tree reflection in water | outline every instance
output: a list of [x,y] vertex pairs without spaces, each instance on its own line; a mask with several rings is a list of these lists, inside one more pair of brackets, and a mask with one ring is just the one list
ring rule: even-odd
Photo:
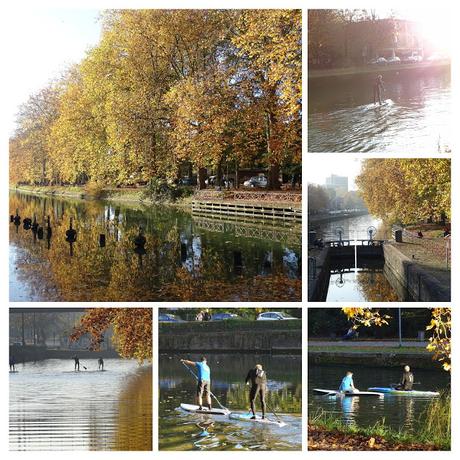
[[[49,215],[52,232],[50,238],[39,239],[31,230],[26,230],[23,225],[10,224],[10,244],[20,249],[16,254],[17,279],[32,292],[31,297],[46,301],[147,301],[240,300],[253,301],[257,300],[300,301],[301,295],[300,246],[289,247],[284,243],[243,237],[227,233],[220,233],[199,228],[188,213],[164,207],[151,208],[116,206],[99,201],[63,200],[15,193],[10,195],[10,214],[19,209],[21,217],[36,216],[39,224],[46,228]],[[139,227],[143,228],[146,238],[145,251],[136,250],[134,242],[139,232]],[[66,236],[71,217],[76,231],[76,242],[70,242]],[[103,234],[104,244],[99,243]],[[243,265],[237,263],[242,257]]]

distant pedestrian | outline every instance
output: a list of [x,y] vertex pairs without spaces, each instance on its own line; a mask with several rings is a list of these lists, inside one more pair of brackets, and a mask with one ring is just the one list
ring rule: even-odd
[[102,357],[99,357],[98,362],[98,370],[102,370],[103,372],[104,368],[104,361]]

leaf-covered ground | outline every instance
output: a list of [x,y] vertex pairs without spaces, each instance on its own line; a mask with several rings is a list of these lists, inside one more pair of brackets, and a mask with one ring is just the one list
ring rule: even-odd
[[326,428],[310,425],[308,427],[308,449],[313,450],[334,451],[332,450],[345,451],[423,451],[439,450],[436,446],[427,444],[409,443],[405,443],[390,441],[378,436],[372,436],[346,433],[335,430],[331,431]]

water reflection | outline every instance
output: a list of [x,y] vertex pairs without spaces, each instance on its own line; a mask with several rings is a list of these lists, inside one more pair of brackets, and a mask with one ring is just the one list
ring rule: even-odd
[[53,359],[17,366],[19,373],[10,375],[10,450],[151,450],[152,405],[151,366],[138,366],[137,362],[115,359],[105,359],[106,372],[97,372],[97,363],[85,363],[89,371],[73,372],[72,360]]
[[[301,450],[301,356],[239,355],[228,354],[222,355],[212,354],[206,356],[212,372],[212,390],[221,403],[232,410],[241,411],[249,410],[248,387],[243,383],[247,372],[256,363],[262,363],[267,372],[269,392],[267,400],[268,405],[278,413],[282,413],[283,420],[289,425],[281,428],[275,425],[260,426],[246,422],[231,421],[225,416],[213,416],[190,414],[180,409],[180,402],[193,403],[195,395],[195,383],[180,363],[178,356],[160,355],[159,372],[160,397],[159,402],[159,424],[160,450]],[[199,359],[197,355],[190,359]]]
[[392,102],[382,106],[372,104],[371,83],[374,75],[357,76],[309,82],[309,114],[308,147],[311,152],[353,152],[376,151],[391,153],[399,151],[419,153],[445,151],[450,148],[450,72],[434,72],[429,75],[399,73],[395,75],[385,75],[385,98]]
[[[35,216],[40,227],[45,228],[43,237],[22,225],[10,224],[10,265],[14,274],[10,280],[10,300],[77,301],[141,301],[164,300],[168,301],[211,300],[282,300],[287,301],[300,300],[301,290],[300,227],[275,228],[266,223],[263,227],[233,224],[210,225],[180,210],[162,207],[147,208],[118,205],[96,201],[67,200],[14,193],[10,195],[10,212],[13,216],[18,208],[22,217]],[[52,232],[49,236],[46,230],[49,215]]]
[[357,268],[358,269],[340,270],[331,273],[328,288],[326,301],[343,301],[347,302],[354,301],[365,301],[369,302],[388,301],[396,301],[400,300],[397,293],[390,284],[384,274],[382,269],[372,268],[371,269]]
[[[384,397],[348,397],[324,396],[313,393],[313,388],[333,389],[338,388],[341,379],[347,370],[351,369],[354,373],[354,380],[356,387],[363,391],[372,386],[387,386],[400,380],[400,369],[354,365],[343,366],[337,365],[310,365],[309,370],[308,387],[309,397],[308,401],[309,412],[312,416],[319,411],[323,411],[337,415],[346,425],[371,426],[384,419],[387,425],[398,430],[403,428],[409,432],[418,428],[422,415],[433,398],[421,397],[413,398],[392,396],[388,395]],[[449,374],[441,370],[424,370],[415,368],[414,371],[416,380],[421,382],[419,390],[441,391],[449,385]]]

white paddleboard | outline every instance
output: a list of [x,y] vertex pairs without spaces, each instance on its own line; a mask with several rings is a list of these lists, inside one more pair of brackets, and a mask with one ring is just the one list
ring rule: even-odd
[[336,390],[318,389],[313,389],[314,392],[319,394],[328,395],[335,396],[333,395],[340,396],[354,396],[352,397],[361,396],[383,396],[383,393],[376,392],[372,391],[366,391],[350,392],[346,392],[344,393]]
[[202,410],[199,410],[199,406],[190,404],[181,403],[180,408],[188,412],[203,414],[218,415],[227,415],[231,412],[227,409],[215,408],[213,408],[210,410],[204,406]]
[[259,416],[256,416],[256,419],[252,419],[252,413],[238,413],[232,412],[229,414],[229,418],[235,420],[265,424],[278,425],[276,426],[283,427],[287,424],[281,421],[279,422],[275,420],[269,419],[267,418],[263,419]]

